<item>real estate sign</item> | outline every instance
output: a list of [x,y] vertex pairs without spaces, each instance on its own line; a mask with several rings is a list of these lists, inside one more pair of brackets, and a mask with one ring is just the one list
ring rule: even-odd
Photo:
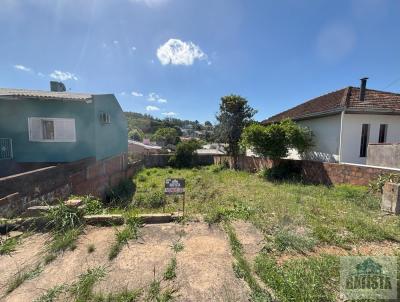
[[168,195],[181,195],[185,194],[185,179],[179,178],[171,178],[165,180],[165,194]]

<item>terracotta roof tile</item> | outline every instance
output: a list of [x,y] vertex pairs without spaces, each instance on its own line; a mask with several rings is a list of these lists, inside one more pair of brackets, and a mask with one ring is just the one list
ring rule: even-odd
[[388,112],[400,114],[400,94],[388,92],[366,89],[365,97],[364,101],[359,102],[359,97],[360,89],[356,87],[347,87],[315,98],[290,109],[273,116],[263,121],[263,123],[268,123],[277,122],[285,118],[298,119],[303,119],[314,116],[320,116],[335,112],[339,112],[344,109],[348,111],[367,112]]

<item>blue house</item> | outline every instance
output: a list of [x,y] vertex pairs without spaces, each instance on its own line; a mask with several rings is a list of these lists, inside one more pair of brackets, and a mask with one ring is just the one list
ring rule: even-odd
[[92,94],[66,92],[63,83],[51,82],[52,91],[42,91],[19,89],[6,89],[0,88],[0,171],[2,162],[31,163],[62,163],[75,161],[87,158],[93,158],[100,160],[127,152],[127,123],[122,110],[116,98],[113,94],[96,95]]

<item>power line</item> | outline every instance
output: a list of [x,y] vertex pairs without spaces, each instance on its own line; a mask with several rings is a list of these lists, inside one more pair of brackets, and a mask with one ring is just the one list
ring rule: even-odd
[[400,81],[400,78],[397,78],[397,79],[391,82],[386,86],[382,89],[384,90]]

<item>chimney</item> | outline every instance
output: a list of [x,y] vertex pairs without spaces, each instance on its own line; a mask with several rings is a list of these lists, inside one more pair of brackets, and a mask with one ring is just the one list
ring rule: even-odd
[[368,78],[366,77],[362,78],[361,77],[360,93],[359,97],[359,101],[362,102],[364,101],[365,97],[366,86]]
[[50,90],[53,92],[65,92],[66,90],[66,89],[65,85],[61,82],[54,81],[50,81]]

